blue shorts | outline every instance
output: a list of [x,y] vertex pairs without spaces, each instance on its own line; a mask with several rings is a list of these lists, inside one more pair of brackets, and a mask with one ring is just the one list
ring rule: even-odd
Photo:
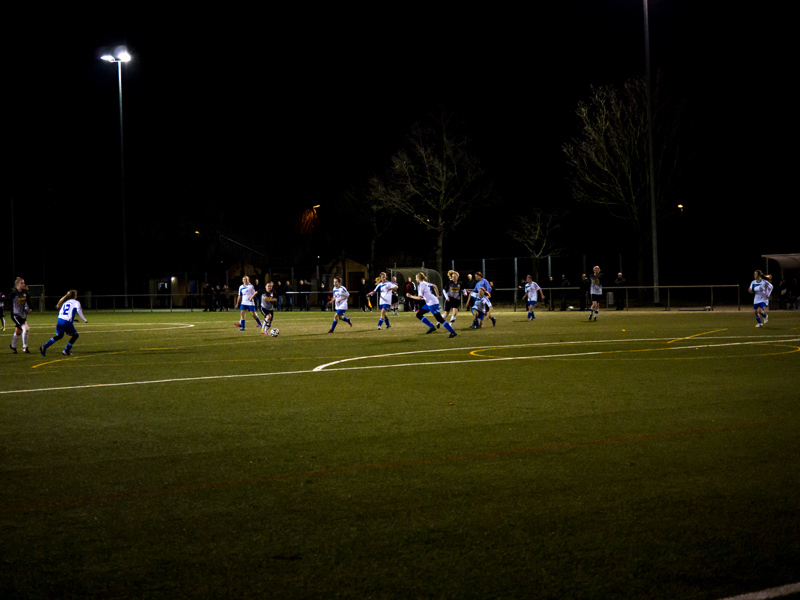
[[389,310],[390,308],[390,304],[380,304],[379,307],[382,310]]
[[422,313],[429,312],[434,315],[440,313],[440,306],[441,305],[437,304],[430,306],[426,304],[425,305],[421,307],[420,311],[424,312]]
[[531,307],[535,307],[535,306],[537,303],[537,301],[533,301],[529,300],[527,302],[527,306]]
[[336,312],[336,315],[343,316],[345,315],[346,309],[338,309],[334,312]]
[[255,305],[249,305],[241,304],[240,306],[240,310],[244,311],[255,312]]
[[58,318],[56,328],[57,334],[68,334],[72,336],[76,335],[77,331],[75,330],[73,322],[63,320]]
[[756,310],[759,308],[763,309],[766,307],[766,303],[764,302],[760,302],[762,303],[755,303],[753,307],[755,311]]

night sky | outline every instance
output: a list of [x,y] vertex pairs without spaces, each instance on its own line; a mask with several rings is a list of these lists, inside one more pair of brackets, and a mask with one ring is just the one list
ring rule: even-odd
[[[223,9],[172,14],[162,10],[12,15],[6,21],[4,67],[6,167],[3,182],[3,276],[9,288],[16,275],[57,288],[79,286],[105,292],[121,291],[119,132],[116,66],[99,60],[101,52],[125,44],[134,60],[122,67],[130,291],[142,291],[147,277],[203,268],[203,244],[193,232],[211,221],[247,243],[268,245],[299,267],[313,263],[308,253],[363,258],[366,242],[338,208],[338,195],[386,168],[414,121],[446,108],[457,115],[500,191],[501,203],[481,211],[446,241],[445,259],[522,256],[525,250],[509,242],[505,232],[529,205],[568,209],[563,270],[577,268],[574,258],[586,253],[593,264],[622,252],[633,275],[633,238],[627,226],[597,209],[572,203],[561,146],[578,133],[575,107],[593,85],[616,84],[645,71],[642,2],[594,0],[534,4],[525,9],[474,9],[461,6],[374,8]],[[662,284],[748,282],[754,268],[763,268],[762,253],[798,252],[797,195],[792,184],[796,152],[788,151],[798,129],[789,105],[796,72],[787,21],[773,9],[754,5],[745,13],[729,3],[703,7],[695,0],[650,0],[652,67],[661,70],[672,94],[687,100],[686,128],[696,150],[682,199],[686,212],[669,218],[659,230]],[[381,254],[431,253],[431,239],[402,219],[378,247]],[[303,209],[320,204],[321,248],[297,238],[295,221]],[[11,201],[14,197],[15,271],[11,265]]]

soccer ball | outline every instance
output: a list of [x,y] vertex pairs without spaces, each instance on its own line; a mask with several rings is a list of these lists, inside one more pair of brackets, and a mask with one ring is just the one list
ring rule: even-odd
[[273,337],[277,337],[279,334],[279,329],[275,328],[274,328],[270,330],[269,335]]

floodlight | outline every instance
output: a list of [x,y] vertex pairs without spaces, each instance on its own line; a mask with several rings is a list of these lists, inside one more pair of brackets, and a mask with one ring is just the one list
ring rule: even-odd
[[115,60],[113,56],[107,54],[100,57],[103,60],[105,60],[109,62],[114,62]]
[[118,54],[117,58],[122,62],[128,62],[131,60],[131,56],[127,51],[123,51]]

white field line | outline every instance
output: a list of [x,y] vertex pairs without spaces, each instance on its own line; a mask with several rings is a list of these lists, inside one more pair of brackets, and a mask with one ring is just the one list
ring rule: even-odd
[[[0,391],[0,395],[108,387],[116,387],[167,383],[201,381],[219,379],[231,379],[249,377],[263,377],[268,376],[305,374],[317,372],[330,372],[418,366],[461,364],[474,365],[479,363],[518,360],[526,360],[596,355],[606,353],[603,351],[593,351],[580,353],[558,354],[516,357],[490,358],[481,358],[477,360],[438,361],[352,367],[331,368],[323,370],[318,367],[311,370],[209,376],[100,384],[92,384],[23,390],[14,390]],[[766,340],[720,344],[707,344],[695,346],[671,347],[664,348],[664,350],[673,351],[700,348],[709,348],[773,343],[775,341],[800,341],[800,337],[787,340]],[[346,361],[415,354],[427,354],[435,351],[423,350],[375,356],[367,356],[328,363],[322,367],[341,363]],[[486,350],[534,346],[539,345],[551,345],[548,343],[532,344],[497,346],[482,346],[471,350],[482,349]],[[436,351],[470,350],[470,348],[449,348]],[[663,338],[657,338],[653,340],[615,340],[618,341],[657,341]],[[578,342],[568,342],[572,344]]]
[[[641,338],[639,339],[609,340],[557,342],[549,342],[513,345],[468,347],[462,348],[448,348],[432,350],[412,351],[398,353],[357,357],[339,360],[316,367],[313,371],[323,371],[328,367],[342,363],[373,358],[380,358],[423,353],[444,352],[458,350],[467,350],[472,351],[481,349],[485,350],[511,348],[556,346],[580,344],[605,344],[629,342],[647,342],[672,340],[677,338]],[[781,335],[770,338],[759,338],[759,341],[751,342],[742,342],[742,344],[750,344],[765,343],[769,341],[799,341],[795,339],[782,339],[786,337],[793,337]],[[737,339],[750,336],[722,336],[718,338],[703,338],[706,339]],[[687,346],[669,347],[669,349],[685,349]],[[526,358],[536,358],[534,357],[519,357],[513,359]],[[706,347],[704,346],[693,346],[693,348]],[[720,344],[723,345],[739,345],[738,344]],[[513,360],[504,358],[499,360]]]
[[[109,331],[94,330],[93,328],[100,327],[110,327],[129,326],[162,325],[158,323],[142,323],[138,324],[134,323],[114,324],[99,323],[97,324],[84,324],[80,322],[76,322],[77,328],[80,334],[89,333],[95,333],[114,334],[124,332],[165,331],[175,329],[193,328],[196,324],[178,323],[162,323],[165,325],[171,325],[171,327],[158,327],[147,329],[116,329]],[[38,334],[40,329],[46,329],[47,325],[36,323],[31,329],[35,328]],[[52,329],[55,330],[55,323],[52,323]]]
[[773,598],[777,598],[787,596],[796,593],[800,593],[800,582],[782,586],[764,590],[726,598],[722,600],[765,600]]

